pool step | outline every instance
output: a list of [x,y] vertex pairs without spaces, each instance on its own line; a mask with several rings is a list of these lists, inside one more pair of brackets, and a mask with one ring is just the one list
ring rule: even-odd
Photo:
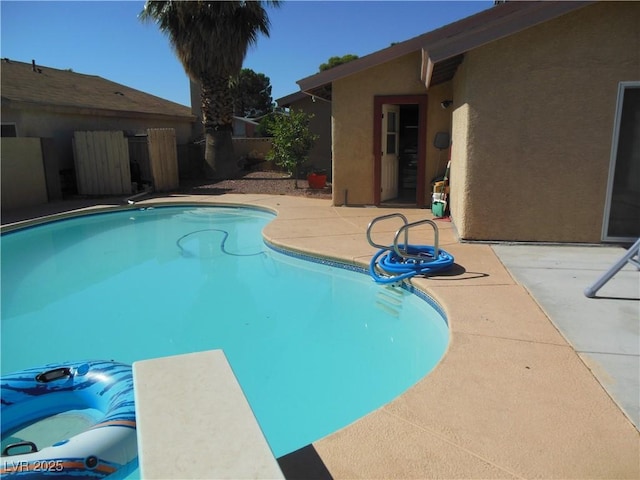
[[399,316],[402,309],[403,297],[404,297],[403,292],[401,289],[390,286],[385,286],[383,289],[376,293],[376,306],[380,308],[387,313],[395,317]]

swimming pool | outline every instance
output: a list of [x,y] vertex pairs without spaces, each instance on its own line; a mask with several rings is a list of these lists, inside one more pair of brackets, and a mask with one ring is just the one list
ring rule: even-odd
[[271,213],[247,208],[182,206],[135,209],[78,217],[7,233],[2,236],[2,319],[1,356],[3,373],[53,362],[99,358],[129,363],[144,359],[219,348],[224,350],[276,458],[304,446],[352,422],[393,399],[426,375],[442,357],[448,342],[448,329],[441,311],[425,298],[399,288],[379,286],[355,268],[338,268],[331,262],[313,262],[301,255],[288,255],[265,244],[260,231],[274,218]]

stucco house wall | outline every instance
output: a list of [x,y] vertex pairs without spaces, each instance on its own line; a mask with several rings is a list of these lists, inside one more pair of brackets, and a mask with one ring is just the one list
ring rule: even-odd
[[[415,52],[391,61],[333,82],[332,89],[333,187],[333,201],[334,205],[353,204],[374,204],[374,170],[373,133],[374,97],[380,95],[423,95],[427,93],[424,84],[420,81],[421,53]],[[430,202],[430,181],[436,174],[440,152],[432,144],[437,131],[450,131],[450,114],[440,107],[440,102],[451,97],[451,84],[447,83],[434,88],[429,92],[428,101],[426,130],[418,133],[427,137],[425,183],[425,204]],[[446,158],[442,156],[441,173],[446,165]]]
[[460,236],[465,239],[494,239],[520,241],[600,242],[617,94],[619,81],[640,79],[640,10],[635,2],[614,4],[603,1],[468,52],[453,79],[453,154],[451,181],[451,211]]
[[428,92],[428,96],[429,100],[427,114],[427,153],[425,179],[427,187],[425,191],[425,205],[429,206],[431,202],[430,198],[432,193],[430,182],[435,177],[443,175],[449,158],[450,150],[448,149],[441,151],[434,146],[435,135],[439,132],[446,132],[452,135],[452,128],[451,107],[444,109],[441,106],[441,102],[445,100],[452,100],[453,92],[452,82],[446,82],[446,83],[434,86]]

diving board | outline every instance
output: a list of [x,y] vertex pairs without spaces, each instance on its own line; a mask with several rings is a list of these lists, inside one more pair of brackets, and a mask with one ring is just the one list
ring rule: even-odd
[[285,479],[234,374],[221,349],[134,362],[133,368],[140,474],[143,479],[183,479],[210,478],[223,479],[256,478]]

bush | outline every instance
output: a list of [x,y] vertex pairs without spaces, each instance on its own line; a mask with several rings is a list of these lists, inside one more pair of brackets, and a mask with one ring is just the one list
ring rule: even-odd
[[289,173],[295,175],[296,181],[299,166],[304,164],[308,159],[309,152],[319,137],[312,133],[309,127],[309,123],[313,115],[307,114],[300,110],[296,112],[292,110],[287,114],[274,115],[269,122],[267,128],[272,137],[272,149],[267,155],[267,160],[272,160],[279,166],[283,168]]

